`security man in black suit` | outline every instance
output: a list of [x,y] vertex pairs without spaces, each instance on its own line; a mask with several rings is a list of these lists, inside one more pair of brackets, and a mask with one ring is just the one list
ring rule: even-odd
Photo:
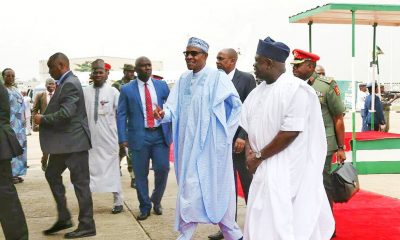
[[[227,74],[229,79],[231,79],[239,95],[242,102],[244,102],[248,95],[256,86],[256,82],[254,78],[251,74],[240,71],[236,68],[236,63],[238,58],[238,54],[235,50],[231,48],[227,48],[220,51],[217,56],[217,68],[223,70]],[[249,189],[252,179],[252,175],[247,171],[246,164],[246,160],[244,148],[247,136],[245,131],[239,127],[234,137],[233,142],[234,149],[233,150],[233,161],[235,176],[235,186],[237,191],[236,174],[237,172],[239,175],[246,203],[247,203]],[[218,231],[217,233],[209,236],[209,239],[216,240],[224,238],[221,231]]]
[[50,228],[44,231],[44,235],[52,234],[63,229],[72,227],[71,216],[66,204],[65,191],[61,175],[67,167],[70,172],[71,181],[74,186],[75,194],[78,200],[79,208],[79,224],[77,229],[64,235],[65,238],[77,238],[97,235],[93,215],[93,205],[91,192],[89,187],[90,179],[88,157],[88,151],[91,147],[90,132],[88,127],[88,123],[82,87],[78,78],[70,71],[69,64],[69,59],[62,53],[56,53],[49,58],[47,63],[51,77],[56,80],[56,90],[47,107],[43,115],[37,114],[34,117],[35,122],[40,125],[40,140],[42,151],[50,154],[48,166],[46,170],[45,175],[57,204],[58,216],[58,221]]
[[8,91],[0,80],[0,221],[3,231],[6,240],[24,240],[28,239],[28,230],[24,213],[15,187],[12,181],[11,159],[22,154],[23,150],[20,145],[10,125],[10,108]]

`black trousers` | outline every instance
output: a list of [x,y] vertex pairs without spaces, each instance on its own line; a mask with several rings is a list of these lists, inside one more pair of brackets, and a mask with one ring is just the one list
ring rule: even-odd
[[3,231],[6,240],[23,240],[28,239],[28,230],[25,217],[18,195],[15,187],[11,179],[12,178],[11,159],[9,160],[1,160],[0,163],[0,221]]
[[95,223],[93,217],[93,206],[92,197],[89,185],[90,181],[89,165],[88,160],[88,151],[83,151],[83,152],[60,154],[50,154],[48,166],[46,170],[45,175],[57,205],[58,217],[58,221],[65,221],[70,219],[71,215],[68,209],[65,194],[65,188],[62,179],[62,174],[67,167],[70,172],[70,178],[73,185],[79,206],[79,224],[78,228],[88,230],[95,229]]
[[246,167],[246,162],[245,151],[242,151],[244,152],[238,154],[234,153],[233,154],[234,177],[235,181],[236,197],[236,209],[235,218],[236,220],[237,212],[237,189],[237,180],[236,173],[240,174],[239,175],[240,180],[245,199],[246,205],[247,203],[249,190],[253,176],[253,175],[249,173]]

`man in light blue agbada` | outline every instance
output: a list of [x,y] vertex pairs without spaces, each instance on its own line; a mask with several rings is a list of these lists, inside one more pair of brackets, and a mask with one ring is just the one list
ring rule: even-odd
[[163,110],[159,107],[153,112],[156,118],[163,118],[163,123],[172,121],[173,131],[175,170],[179,188],[177,197],[175,229],[181,233],[178,240],[188,240],[192,238],[198,223],[205,223],[218,224],[225,238],[229,240],[235,240],[242,239],[242,233],[235,220],[235,189],[232,158],[232,140],[237,128],[240,115],[241,101],[233,84],[228,78],[225,72],[207,67],[206,62],[208,55],[208,44],[203,40],[196,38],[190,38],[184,53],[187,66],[189,71],[183,73],[170,94]]

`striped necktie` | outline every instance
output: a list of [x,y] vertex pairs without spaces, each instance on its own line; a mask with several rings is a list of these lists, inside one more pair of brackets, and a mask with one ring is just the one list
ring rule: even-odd
[[152,128],[155,126],[153,113],[152,104],[151,96],[149,91],[148,86],[147,88],[148,83],[145,83],[145,96],[146,112],[147,126],[148,128]]

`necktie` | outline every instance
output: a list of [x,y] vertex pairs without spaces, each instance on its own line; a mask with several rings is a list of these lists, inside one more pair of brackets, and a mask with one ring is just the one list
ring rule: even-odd
[[99,88],[95,88],[95,102],[94,117],[95,123],[97,123],[98,117],[98,113],[99,97]]
[[145,83],[145,99],[146,109],[147,127],[149,128],[153,128],[155,124],[154,123],[154,119],[152,106],[152,102],[150,93],[147,86],[149,84]]

